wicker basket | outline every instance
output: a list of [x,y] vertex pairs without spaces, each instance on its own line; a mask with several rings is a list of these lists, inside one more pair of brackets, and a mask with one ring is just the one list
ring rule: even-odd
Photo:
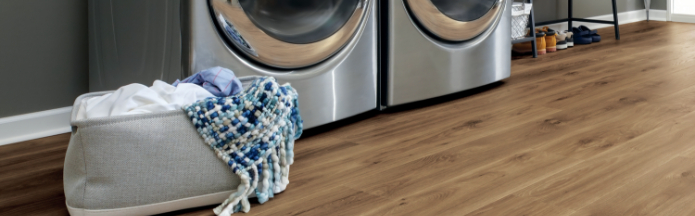
[[528,3],[514,2],[512,5],[512,32],[511,36],[513,40],[524,38],[526,35],[526,30],[528,23],[530,13],[532,8],[532,4]]

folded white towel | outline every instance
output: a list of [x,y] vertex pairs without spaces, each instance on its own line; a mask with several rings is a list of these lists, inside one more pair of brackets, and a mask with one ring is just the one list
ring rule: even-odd
[[175,87],[163,81],[156,80],[151,87],[140,84],[130,84],[120,88],[114,92],[98,97],[83,99],[75,120],[112,116],[138,114],[158,112],[170,110],[180,110],[182,106],[190,104],[199,100],[215,96],[197,84],[182,83]]

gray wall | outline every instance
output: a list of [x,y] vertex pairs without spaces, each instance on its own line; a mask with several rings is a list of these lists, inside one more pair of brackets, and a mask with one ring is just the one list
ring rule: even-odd
[[70,106],[78,95],[87,92],[88,86],[88,65],[87,0],[0,0],[0,73],[3,81],[0,87],[0,117],[3,117]]
[[89,42],[89,91],[114,90],[124,85],[132,83],[139,83],[149,86],[157,79],[170,83],[185,76],[185,72],[182,66],[182,51],[180,6],[181,2],[177,0],[88,0]]
[[[536,18],[539,22],[544,21],[563,18],[567,17],[568,0],[534,0],[534,10]],[[580,17],[582,18],[608,14],[612,14],[612,9],[611,0],[575,0],[573,3],[573,17]],[[628,11],[645,9],[643,0],[617,0],[616,4],[618,8],[618,12],[623,12]],[[664,11],[665,9],[665,0],[652,0],[652,9],[654,5],[664,3]]]
[[[558,2],[563,0],[534,0],[534,15],[536,19],[536,22],[552,20],[558,19],[558,11],[559,13],[558,6]],[[563,10],[567,10],[565,7]]]
[[667,10],[667,0],[651,0],[651,3],[650,8],[653,9],[663,10]]

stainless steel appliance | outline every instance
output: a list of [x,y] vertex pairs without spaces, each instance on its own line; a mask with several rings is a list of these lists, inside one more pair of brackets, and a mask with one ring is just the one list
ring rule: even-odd
[[382,68],[382,108],[432,98],[489,84],[509,77],[511,68],[511,0],[390,0],[381,2]]
[[[311,128],[375,109],[377,105],[377,90],[378,64],[376,0],[203,0],[183,1],[154,0],[150,1],[130,0],[109,1],[103,0],[90,0],[90,31],[95,38],[94,44],[107,45],[90,47],[90,80],[91,85],[104,87],[90,89],[101,90],[133,82],[151,83],[154,78],[164,77],[167,81],[186,76],[201,70],[216,66],[228,67],[239,76],[274,76],[280,83],[289,82],[299,93],[300,110],[306,128]],[[151,65],[175,65],[179,67],[149,69]],[[148,28],[157,28],[162,33],[153,36]],[[164,42],[149,39],[153,37],[170,41]],[[100,81],[111,85],[98,85]],[[144,26],[137,29],[131,26]]]

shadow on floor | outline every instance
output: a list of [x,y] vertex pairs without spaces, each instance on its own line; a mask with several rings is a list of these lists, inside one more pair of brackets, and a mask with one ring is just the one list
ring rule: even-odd
[[500,81],[472,89],[467,90],[438,97],[410,103],[386,108],[387,109],[381,111],[377,110],[371,110],[364,113],[334,122],[313,128],[305,130],[302,135],[302,138],[306,138],[330,131],[352,124],[374,117],[383,113],[393,113],[422,108],[431,106],[455,100],[464,98],[483,92],[498,88],[504,85],[504,81]]

